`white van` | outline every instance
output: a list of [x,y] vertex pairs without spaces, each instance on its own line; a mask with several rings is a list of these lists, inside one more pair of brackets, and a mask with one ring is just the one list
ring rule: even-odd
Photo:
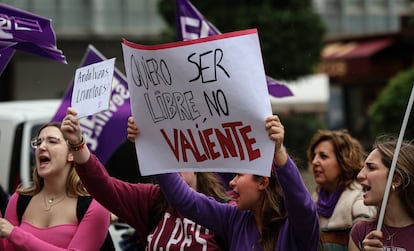
[[49,99],[47,100],[34,100],[16,101],[0,102],[0,184],[7,193],[12,193],[18,184],[28,185],[31,178],[31,168],[33,165],[33,153],[30,144],[30,140],[36,135],[39,128],[44,124],[51,120],[61,103],[61,99]]

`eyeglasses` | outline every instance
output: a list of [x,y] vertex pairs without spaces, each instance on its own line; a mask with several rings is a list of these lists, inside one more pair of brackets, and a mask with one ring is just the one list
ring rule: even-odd
[[36,137],[31,140],[31,147],[34,149],[38,148],[44,141],[47,146],[53,146],[59,144],[61,141],[61,139],[57,137],[49,136],[44,139],[39,137]]

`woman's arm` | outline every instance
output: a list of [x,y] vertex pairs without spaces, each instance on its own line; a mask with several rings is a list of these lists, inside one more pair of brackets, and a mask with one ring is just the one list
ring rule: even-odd
[[231,229],[238,228],[232,222],[238,212],[236,207],[229,204],[218,202],[213,198],[197,192],[188,186],[178,174],[173,173],[171,174],[165,174],[157,175],[156,178],[161,188],[161,189],[171,206],[176,209],[187,218],[211,230],[223,238],[228,238],[228,233],[234,231]]
[[[91,205],[80,223],[77,227],[76,231],[67,247],[60,247],[38,238],[32,233],[26,231],[18,226],[12,226],[12,230],[4,241],[5,250],[11,250],[40,251],[49,250],[53,251],[74,250],[82,251],[91,250],[99,250],[103,243],[108,232],[110,213],[95,201],[92,201]],[[68,225],[63,225],[59,227],[60,236],[61,234],[71,234],[71,227]],[[17,207],[13,206],[7,212],[5,217],[16,218],[16,210],[10,210]],[[53,226],[48,229],[43,229],[42,232],[48,231],[52,237],[57,230]],[[59,243],[59,234],[54,236],[55,241]],[[11,224],[5,219],[1,219],[3,224]],[[16,200],[12,203],[16,204]]]
[[319,242],[319,222],[316,207],[306,187],[295,163],[289,158],[285,148],[283,145],[285,131],[283,125],[277,115],[266,117],[266,129],[269,134],[269,138],[275,142],[275,148],[272,172],[277,176],[284,195],[284,201],[288,216],[289,225],[292,230],[290,233],[281,233],[281,237],[288,237],[286,235],[292,234],[295,242],[307,249],[312,250],[318,246]]
[[265,127],[269,135],[269,138],[275,142],[274,161],[273,161],[275,166],[280,167],[285,165],[288,159],[288,157],[284,145],[283,147],[284,136],[285,132],[284,127],[279,118],[276,114],[271,116],[267,117],[265,121]]
[[[74,158],[76,171],[90,194],[103,206],[143,234],[145,234],[149,226],[149,213],[155,201],[160,192],[159,187],[152,184],[134,184],[123,181],[110,176],[103,165],[95,155],[90,153],[86,143],[82,148],[76,151],[72,151]],[[76,111],[68,107],[67,114],[62,122],[62,130],[65,136],[68,140],[70,144],[76,144],[81,141],[81,130]]]
[[304,246],[304,245],[311,250],[319,245],[319,241],[320,233],[318,216],[315,204],[312,199],[310,194],[307,189],[299,172],[297,167],[289,157],[287,163],[283,166],[279,168],[274,168],[275,171],[284,194],[284,201],[288,216],[289,225],[292,230],[291,233],[294,233],[295,242]]
[[381,241],[383,238],[383,233],[376,230],[376,222],[372,221],[359,221],[352,227],[350,235],[349,244],[349,250],[353,251],[364,250],[382,250],[383,244]]
[[353,238],[350,238],[348,244],[348,251],[361,251],[361,249],[359,249],[352,239]]
[[69,247],[77,248],[80,250],[97,250],[101,247],[104,242],[109,230],[110,218],[110,212],[101,205],[95,200],[92,200],[90,205],[84,216],[78,226],[78,228],[69,245]]

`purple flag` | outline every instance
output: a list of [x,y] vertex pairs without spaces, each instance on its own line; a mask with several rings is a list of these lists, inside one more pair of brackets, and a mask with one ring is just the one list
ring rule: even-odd
[[281,98],[285,97],[294,96],[293,92],[291,91],[289,87],[283,84],[268,76],[266,76],[267,85],[269,94],[276,98]]
[[[176,11],[177,33],[179,40],[189,40],[215,35],[222,33],[202,15],[188,0],[176,0]],[[294,96],[291,90],[285,85],[276,81],[273,78],[266,76],[268,86],[268,90],[269,94],[277,98],[287,97],[290,96]]]
[[[2,50],[0,50],[0,76],[6,67],[11,58],[14,54],[15,50],[11,48],[6,48]],[[1,29],[0,31],[1,33]]]
[[38,55],[56,60],[63,63],[66,63],[66,59],[61,50],[58,50],[56,46],[56,40],[54,31],[53,31],[50,19],[45,18],[35,14],[0,3],[0,74],[2,70],[9,61],[12,55],[11,50],[20,50],[29,53]]
[[[130,103],[130,96],[128,88],[127,80],[117,68],[115,68],[112,84],[112,91],[109,109],[100,113],[88,116],[80,119],[80,123],[88,146],[93,153],[104,163],[105,163],[126,138],[127,136],[126,126],[128,117],[131,116]],[[73,79],[66,92],[61,104],[52,120],[61,122],[66,114],[67,107],[70,107],[74,83]],[[96,48],[91,45],[89,45],[85,55],[79,67],[81,67],[106,60],[106,59]]]
[[187,0],[177,0],[176,11],[177,33],[179,40],[189,40],[201,38],[213,35],[221,34],[221,32],[212,24]]

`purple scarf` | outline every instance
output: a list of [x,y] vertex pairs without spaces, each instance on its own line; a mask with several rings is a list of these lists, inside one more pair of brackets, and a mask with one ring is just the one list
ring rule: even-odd
[[345,188],[341,187],[337,189],[332,193],[330,194],[324,189],[322,187],[318,193],[317,209],[319,214],[320,215],[327,218],[328,218],[332,216],[335,207],[344,189]]

